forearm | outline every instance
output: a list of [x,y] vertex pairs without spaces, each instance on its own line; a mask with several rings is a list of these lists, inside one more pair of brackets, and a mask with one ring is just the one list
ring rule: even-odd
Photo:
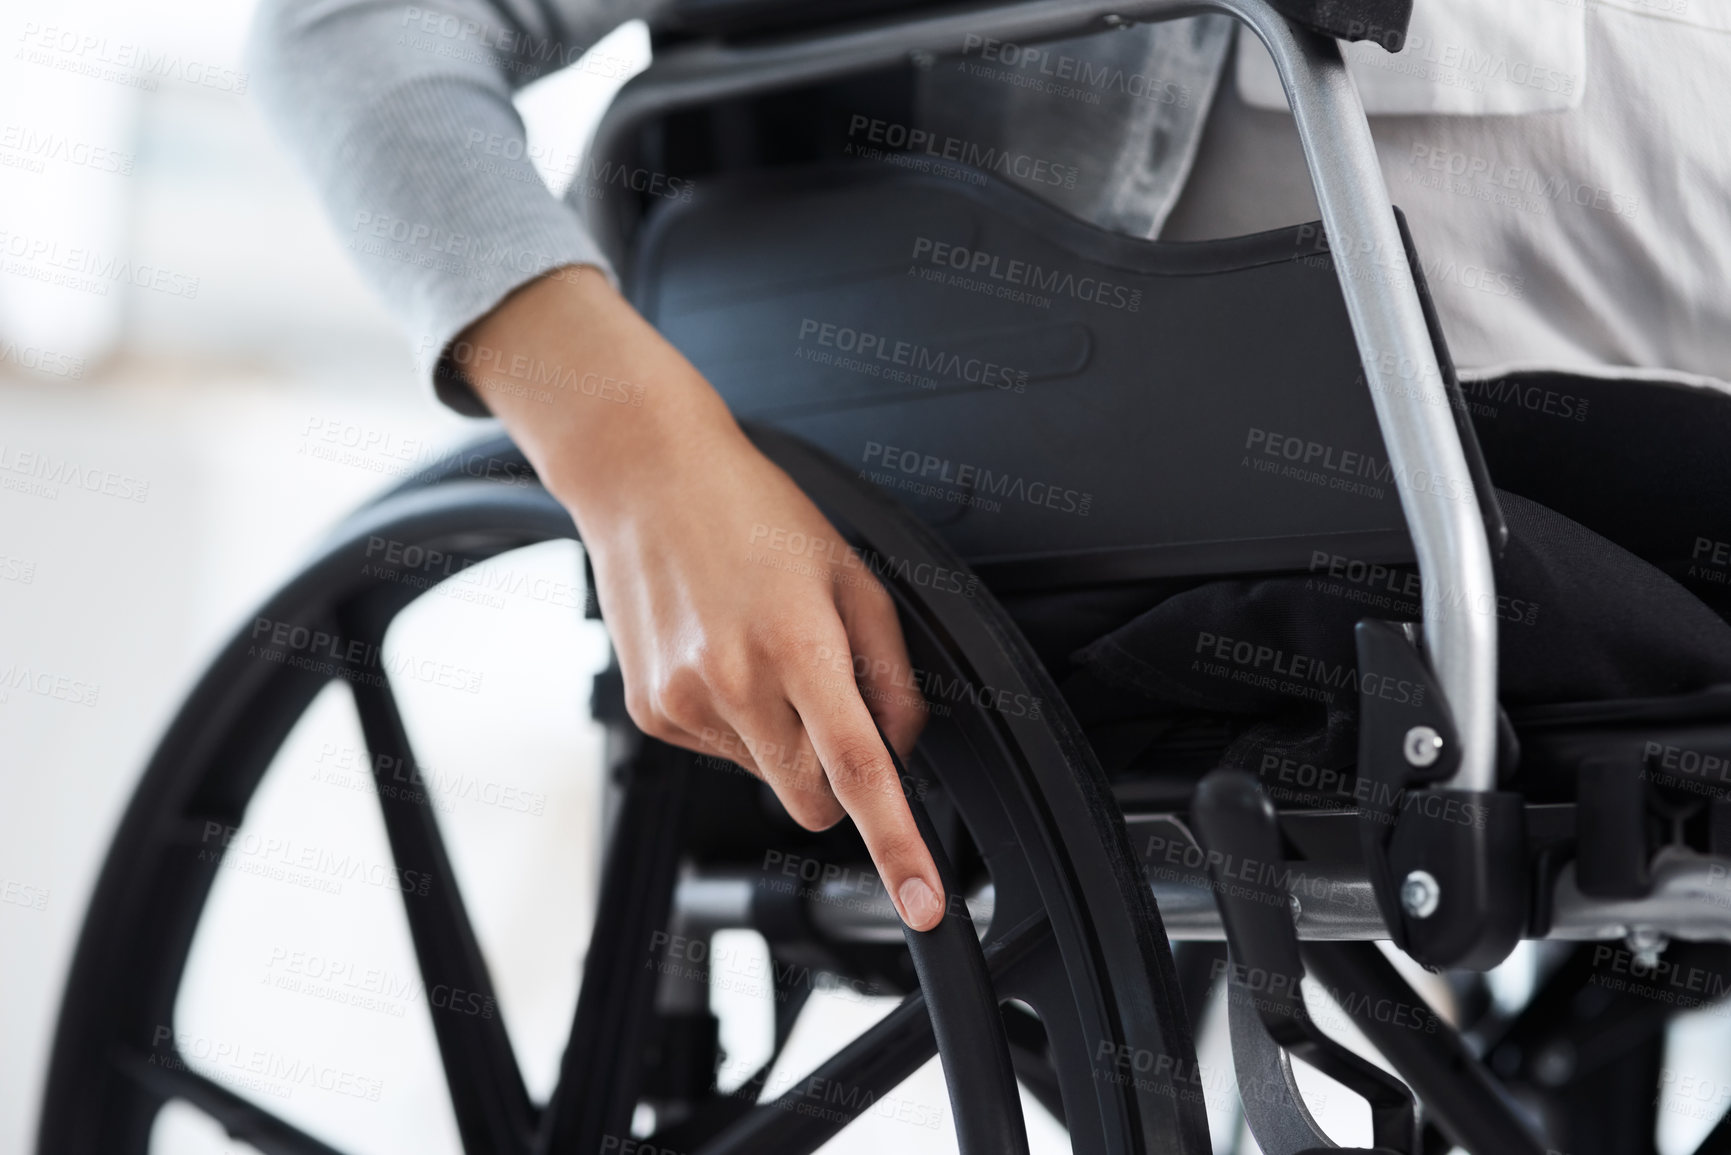
[[[892,601],[882,587],[838,558],[761,560],[747,549],[767,525],[805,541],[837,541],[837,531],[791,479],[748,442],[712,386],[620,296],[577,218],[552,200],[520,152],[486,169],[466,162],[464,144],[496,134],[522,136],[508,98],[512,78],[482,59],[443,60],[395,37],[408,8],[359,0],[264,0],[254,38],[261,91],[308,166],[362,265],[406,321],[449,401],[499,416],[552,493],[572,512],[595,572],[595,589],[622,671],[626,711],[641,731],[664,742],[737,762],[769,783],[797,823],[815,831],[853,814],[890,893],[910,925],[929,928],[944,912],[941,883],[909,813],[882,736],[906,751],[923,723],[918,700],[893,685],[909,664]],[[434,0],[438,4],[507,17],[486,0]],[[868,705],[852,671],[863,662],[876,708]],[[617,18],[622,0],[592,0]],[[514,163],[522,179],[498,179]]]
[[598,541],[628,531],[629,511],[655,507],[654,494],[670,497],[705,481],[696,475],[698,462],[726,460],[717,442],[737,442],[742,436],[715,389],[631,307],[598,270],[571,266],[523,287],[461,335],[452,352],[480,400],[502,421],[550,489],[572,509],[587,537]]
[[880,585],[841,557],[765,556],[751,548],[768,526],[790,539],[835,543],[841,536],[791,479],[747,441],[713,387],[594,270],[570,268],[525,286],[466,332],[457,347],[470,380],[575,519],[594,566],[597,597],[618,655],[628,714],[641,731],[667,743],[736,762],[764,778],[799,824],[817,831],[853,814],[889,892],[909,925],[929,929],[943,913],[942,886],[909,812],[883,738],[906,752],[921,729],[923,703],[901,685],[911,667],[892,601]]

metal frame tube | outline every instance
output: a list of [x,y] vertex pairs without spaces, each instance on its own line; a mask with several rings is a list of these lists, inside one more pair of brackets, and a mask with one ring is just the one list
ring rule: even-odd
[[[1675,849],[1662,852],[1655,861],[1653,891],[1641,899],[1604,899],[1581,895],[1570,867],[1565,868],[1555,885],[1546,939],[1569,941],[1618,941],[1634,930],[1650,930],[1681,941],[1731,942],[1731,860]],[[1286,884],[1296,901],[1293,922],[1302,942],[1347,942],[1389,939],[1370,881],[1361,868],[1343,865],[1294,863]],[[901,941],[901,924],[886,894],[863,895],[848,886],[813,887],[806,904],[811,925],[822,936],[848,942],[893,943]],[[674,906],[694,934],[754,925],[752,903],[763,879],[751,871],[715,871],[680,879]],[[1204,872],[1159,872],[1149,879],[1167,937],[1177,941],[1223,941],[1225,936],[1215,892]],[[991,921],[995,897],[989,885],[968,896],[969,914],[983,927]]]
[[[1495,789],[1497,642],[1494,581],[1488,540],[1451,408],[1438,401],[1442,379],[1361,102],[1334,40],[1292,26],[1264,0],[1032,0],[984,9],[895,20],[857,29],[749,46],[703,44],[670,51],[625,86],[597,129],[591,151],[603,160],[616,160],[636,127],[675,109],[897,66],[922,54],[956,54],[985,30],[1006,39],[1037,41],[1075,35],[1127,22],[1156,21],[1211,12],[1229,13],[1248,26],[1266,46],[1281,76],[1296,124],[1423,579],[1424,642],[1462,743],[1459,770],[1446,786],[1481,791]],[[620,263],[626,228],[618,201],[578,202],[603,248]]]

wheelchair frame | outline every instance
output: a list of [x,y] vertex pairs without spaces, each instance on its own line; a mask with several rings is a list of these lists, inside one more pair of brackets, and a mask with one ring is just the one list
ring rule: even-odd
[[[1394,878],[1352,879],[1296,906],[1297,938],[1393,938],[1424,961],[1487,966],[1505,956],[1520,932],[1513,903],[1486,896],[1501,880],[1520,877],[1521,800],[1499,792],[1498,627],[1493,615],[1458,611],[1460,605],[1495,605],[1491,536],[1474,487],[1489,480],[1473,469],[1450,403],[1454,369],[1439,361],[1425,302],[1414,277],[1359,96],[1333,38],[1294,25],[1267,0],[1046,0],[947,14],[919,15],[756,44],[676,46],[626,85],[600,124],[591,147],[602,162],[628,161],[641,129],[665,115],[706,103],[851,77],[964,50],[969,36],[987,32],[1015,42],[1033,42],[1208,13],[1227,13],[1256,34],[1276,64],[1302,146],[1344,300],[1422,577],[1423,632],[1404,638],[1424,655],[1414,660],[1391,630],[1381,644],[1360,626],[1360,666],[1374,653],[1419,678],[1434,674],[1431,723],[1376,737],[1413,771],[1401,788],[1430,791],[1490,817],[1490,836],[1442,838],[1429,850],[1406,854]],[[1376,1103],[1402,1100],[1370,1072],[1357,1071],[1329,1040],[1290,1029],[1305,1013],[1302,999],[1271,1015],[1235,982],[1230,1001],[1234,1046],[1243,1056],[1239,1081],[1282,1080],[1291,1092],[1275,1104],[1244,1102],[1258,1139],[1274,1155],[1329,1145],[1292,1082],[1289,1050],[1301,1053]],[[1722,868],[1698,857],[1681,856],[1655,864],[1654,893],[1626,903],[1581,893],[1570,866],[1558,877],[1546,932],[1554,938],[1615,938],[1636,925],[1649,935],[1680,931],[1688,938],[1731,939],[1731,922],[1708,911]],[[1186,882],[1151,880],[1172,937],[1226,938],[1240,958],[1251,944],[1233,930],[1234,913],[1217,878],[1200,871]],[[592,230],[620,267],[634,225],[629,204],[581,201]],[[1418,950],[1390,912],[1391,890],[1410,919],[1452,924]],[[1439,875],[1474,892],[1437,918]],[[1280,943],[1266,939],[1257,945],[1257,962],[1280,956]],[[1511,1127],[1483,1141],[1506,1147],[1515,1130]],[[1295,984],[1305,970],[1294,956],[1285,969]],[[1378,1138],[1414,1141],[1396,1125]],[[1416,858],[1428,866],[1440,855],[1448,866],[1409,870]],[[1204,839],[1199,852],[1217,852],[1222,844]],[[1278,839],[1265,852],[1278,861]],[[1441,760],[1443,774],[1423,771]]]
[[[1444,381],[1358,92],[1332,39],[1294,26],[1266,0],[1038,0],[955,13],[896,19],[863,28],[762,45],[677,47],[625,86],[597,129],[592,154],[603,162],[625,160],[634,130],[667,113],[713,101],[847,77],[965,48],[967,37],[989,31],[1008,39],[1036,41],[1214,12],[1230,14],[1252,30],[1272,54],[1295,119],[1385,443],[1423,576],[1424,645],[1458,734],[1459,768],[1443,786],[1482,793],[1495,788],[1497,717],[1497,637],[1493,616],[1450,611],[1450,605],[1495,605],[1495,586],[1484,519],[1472,494],[1472,477],[1452,412],[1433,400]],[[590,227],[611,258],[621,265],[631,221],[618,212],[619,201],[582,202]]]
[[[1371,1102],[1378,1152],[1430,1150],[1445,1136],[1476,1152],[1538,1154],[1538,1142],[1463,1036],[1441,1020],[1424,1045],[1361,1016],[1360,1024],[1443,1126],[1423,1129],[1408,1087],[1345,1051],[1312,1023],[1298,988],[1307,972],[1375,998],[1423,1003],[1366,939],[1397,937],[1371,878],[1322,866],[1229,888],[1214,868],[1222,854],[1284,868],[1280,827],[1253,780],[1217,772],[1199,788],[1194,834],[1172,814],[1119,816],[1100,768],[1050,682],[994,600],[958,607],[889,582],[914,636],[990,682],[1038,687],[1059,705],[1049,721],[971,720],[976,749],[1000,757],[1014,783],[998,796],[979,768],[924,763],[956,807],[945,830],[912,801],[952,895],[965,885],[943,847],[958,822],[991,832],[992,887],[967,895],[985,931],[959,919],[905,941],[920,982],[897,1009],[818,1070],[882,1094],[935,1052],[943,1059],[964,1153],[1026,1150],[1013,1092],[1018,1079],[1062,1115],[1083,1150],[1205,1150],[1197,1103],[1181,1099],[1197,1067],[1184,1007],[1197,999],[1195,960],[1227,963],[1229,1011],[1244,1112],[1267,1155],[1305,1155],[1332,1147],[1298,1094],[1290,1058],[1307,1060]],[[1439,767],[1420,787],[1497,804],[1496,618],[1454,608],[1495,603],[1490,540],[1455,413],[1416,384],[1447,383],[1356,92],[1333,40],[1292,26],[1267,0],[1039,0],[960,12],[910,16],[757,44],[678,46],[623,89],[591,146],[602,162],[628,161],[639,130],[665,114],[707,102],[847,77],[959,49],[982,29],[1029,41],[1197,14],[1226,13],[1248,25],[1273,55],[1293,111],[1423,579],[1423,659],[1410,635],[1360,630],[1360,641],[1433,683],[1432,729],[1382,734],[1410,767]],[[203,680],[155,756],[104,868],[68,986],[39,1142],[43,1155],[102,1155],[143,1142],[160,1103],[181,1097],[271,1155],[331,1155],[331,1148],[164,1054],[137,1050],[144,1032],[170,1022],[178,981],[220,853],[207,845],[212,821],[235,827],[277,744],[324,681],[296,668],[243,661],[244,631]],[[554,1155],[618,1135],[638,1092],[635,1065],[609,1059],[653,1044],[641,954],[625,949],[588,967],[553,1103],[530,1104],[502,1028],[435,1017],[434,1027],[466,1151]],[[621,786],[598,919],[621,944],[641,943],[647,926],[745,926],[772,916],[839,949],[897,949],[905,935],[888,903],[836,905],[817,895],[761,910],[751,870],[676,873],[679,819],[656,792],[683,789],[685,766],[642,740],[620,755]],[[571,532],[547,495],[462,483],[461,472],[423,478],[360,512],[307,571],[267,605],[267,616],[339,626],[381,645],[386,625],[412,594],[360,586],[351,573],[356,536],[383,527],[478,558]],[[1631,926],[1731,941],[1719,861],[1682,854],[1656,862],[1653,892],[1623,901],[1584,892],[1565,868],[1544,924],[1549,938],[1620,938]],[[417,956],[478,992],[491,987],[431,810],[380,795],[394,858],[440,879],[441,901],[407,908]],[[946,558],[942,545],[880,495],[860,493],[818,455],[782,435],[756,430],[759,443],[867,548]],[[706,1155],[816,1145],[859,1113],[819,1118],[795,1092],[771,1103],[705,1104],[707,1132],[675,1120]],[[388,689],[355,678],[355,696],[370,753],[416,764]],[[1149,880],[1135,865],[1128,835],[1158,828],[1210,861],[1210,869]],[[1156,1055],[1167,1064],[1156,1088],[1108,1089],[1093,1040],[1118,1055]],[[580,201],[600,242],[621,266],[635,222],[629,202]],[[1569,1016],[1547,1002],[1493,1040],[1520,1070],[1522,1044]],[[1447,845],[1466,878],[1493,879],[1506,844],[1488,840]],[[1033,1029],[1005,1000],[1077,1004]],[[81,1118],[76,1103],[97,1071],[114,1101]],[[1229,943],[1231,955],[1171,953],[1166,940]],[[116,981],[113,958],[155,951]],[[1350,812],[1307,815],[1315,825],[1351,826]],[[625,729],[622,711],[598,696],[596,713]],[[1730,1121],[1701,1150],[1731,1150]],[[778,1048],[800,1004],[776,1015]],[[1309,876],[1324,884],[1295,896],[1286,886]],[[474,451],[493,461],[512,452],[494,444]]]

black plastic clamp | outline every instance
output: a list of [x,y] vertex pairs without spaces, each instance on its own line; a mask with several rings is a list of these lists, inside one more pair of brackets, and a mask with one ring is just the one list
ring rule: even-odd
[[1356,625],[1360,716],[1358,771],[1359,832],[1365,865],[1393,941],[1428,968],[1489,969],[1508,957],[1527,924],[1528,893],[1523,800],[1518,794],[1433,788],[1454,775],[1459,765],[1459,738],[1446,700],[1418,648],[1412,625],[1365,619]]

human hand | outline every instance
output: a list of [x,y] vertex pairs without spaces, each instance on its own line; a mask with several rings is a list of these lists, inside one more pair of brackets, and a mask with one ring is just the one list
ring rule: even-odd
[[[852,815],[899,914],[916,931],[933,928],[944,913],[943,890],[877,726],[902,755],[911,749],[926,716],[919,694],[901,686],[910,663],[892,600],[808,497],[746,438],[711,385],[592,268],[560,270],[519,290],[464,334],[460,361],[478,394],[506,426],[551,492],[572,512],[593,565],[599,602],[618,654],[628,713],[641,730],[667,743],[732,760],[767,781],[796,823],[815,832]],[[759,545],[794,538],[837,543],[837,548],[782,554]]]

